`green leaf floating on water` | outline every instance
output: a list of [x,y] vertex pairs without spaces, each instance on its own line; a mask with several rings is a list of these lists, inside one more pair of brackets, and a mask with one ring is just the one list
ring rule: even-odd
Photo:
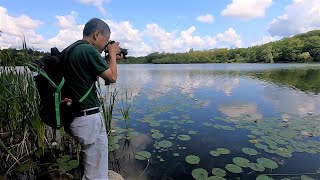
[[200,160],[201,159],[197,156],[193,155],[189,155],[185,158],[186,162],[188,162],[190,164],[199,164]]
[[259,154],[258,153],[255,149],[247,148],[242,148],[242,151],[246,154],[247,154],[251,156]]
[[196,168],[198,169],[194,169],[192,172],[193,179],[194,178],[197,180],[206,180],[208,177],[208,171],[202,168]]
[[278,164],[274,161],[270,159],[264,158],[258,158],[257,161],[260,165],[264,166],[265,168],[274,169],[278,168]]
[[215,157],[217,157],[221,154],[216,151],[212,150],[211,152],[210,150],[210,154]]
[[146,160],[150,158],[151,157],[151,153],[147,151],[139,151],[141,152],[137,152],[135,155],[135,158],[139,160]]
[[111,152],[119,149],[120,147],[120,145],[118,144],[108,144],[108,151]]
[[314,180],[314,178],[308,177],[310,176],[302,175],[301,178],[301,180]]
[[159,146],[161,148],[168,148],[172,146],[172,142],[171,142],[167,140],[163,140],[161,141],[156,143],[158,147]]
[[57,159],[57,161],[59,164],[64,163],[68,161],[72,158],[70,155],[66,155],[62,156],[62,157]]
[[222,177],[226,176],[226,171],[220,168],[214,168],[213,167],[212,172],[215,176],[219,176]]
[[227,170],[233,173],[241,173],[242,172],[242,168],[234,164],[227,164],[226,167]]
[[244,158],[240,157],[235,157],[234,159],[233,157],[233,162],[237,165],[244,168],[249,167],[249,165],[250,161]]
[[179,119],[179,116],[171,116],[173,117],[169,117],[172,119]]
[[292,157],[292,153],[291,155],[292,152],[289,150],[285,148],[279,148],[275,151],[277,155],[278,154],[280,156],[290,158],[288,157]]
[[205,180],[227,180],[225,178],[218,176],[210,176],[210,177]]
[[173,153],[174,156],[178,157],[179,155],[179,153]]
[[249,166],[252,170],[262,172],[265,170],[265,167],[258,163],[249,163],[248,168]]
[[157,139],[159,139],[165,136],[161,133],[157,132],[158,133],[153,133],[152,136],[152,138]]
[[256,143],[258,144],[255,144],[255,148],[256,147],[260,149],[264,149],[264,150],[268,148],[269,147],[265,145],[260,143]]
[[270,177],[265,175],[260,175],[255,179],[258,180],[272,180],[274,179]]
[[191,137],[187,135],[179,135],[177,138],[183,141],[187,141],[191,139]]
[[220,154],[224,154],[225,155],[230,153],[230,150],[229,150],[225,148],[217,148],[218,149],[216,151]]
[[192,130],[188,131],[189,136],[190,135],[194,135],[198,133],[197,132],[193,130]]

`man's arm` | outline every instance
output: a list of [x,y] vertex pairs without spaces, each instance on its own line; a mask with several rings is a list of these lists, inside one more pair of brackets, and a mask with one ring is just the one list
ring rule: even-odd
[[120,51],[119,43],[117,42],[118,43],[111,44],[106,47],[107,49],[108,47],[109,56],[108,62],[109,60],[109,68],[103,72],[101,73],[100,77],[104,79],[106,81],[111,83],[115,83],[117,79],[117,64],[116,59],[117,61],[117,55]]
[[109,67],[108,69],[101,73],[100,77],[104,79],[106,81],[111,83],[115,83],[117,79],[117,70],[116,55],[113,55],[109,54]]

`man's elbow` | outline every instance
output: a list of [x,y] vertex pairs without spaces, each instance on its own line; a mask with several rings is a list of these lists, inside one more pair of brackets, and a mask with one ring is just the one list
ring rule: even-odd
[[114,76],[109,78],[110,83],[115,83],[117,79],[117,76]]

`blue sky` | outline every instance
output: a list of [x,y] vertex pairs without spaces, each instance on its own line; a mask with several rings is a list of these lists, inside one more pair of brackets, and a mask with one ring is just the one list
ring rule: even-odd
[[247,47],[277,40],[286,37],[316,29],[320,29],[320,0],[200,0],[161,0],[156,1],[138,0],[65,0],[47,1],[31,0],[27,1],[15,0],[0,0],[0,29],[2,33],[0,37],[0,48],[14,47],[19,48],[24,34],[28,46],[38,50],[48,50],[55,45],[61,50],[73,42],[82,38],[82,30],[86,22],[93,17],[101,18],[108,23],[112,31],[111,38],[120,42],[121,46],[128,49],[131,56],[142,56],[154,52],[185,52],[191,49],[202,50],[225,47],[229,48],[242,47]]

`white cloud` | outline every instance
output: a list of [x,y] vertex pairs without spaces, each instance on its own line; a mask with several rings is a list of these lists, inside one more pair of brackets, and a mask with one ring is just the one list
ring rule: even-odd
[[106,13],[105,9],[103,7],[103,3],[105,2],[109,2],[109,0],[79,0],[81,4],[82,3],[85,4],[92,5],[96,6],[103,15],[107,14]]
[[281,39],[281,37],[277,36],[263,36],[262,40],[255,42],[251,43],[251,46],[255,46],[265,44],[267,43],[276,41]]
[[219,33],[216,37],[217,41],[226,42],[230,44],[235,46],[236,47],[240,47],[242,46],[242,42],[241,38],[236,32],[233,28],[229,28],[228,30],[223,33]]
[[221,13],[224,16],[239,17],[245,19],[260,18],[265,16],[266,10],[268,8],[272,5],[272,0],[232,0],[232,3],[227,6]]
[[110,20],[105,20],[105,21],[109,26],[111,30],[111,39],[115,40],[119,42],[120,42],[120,46],[129,49],[130,53],[130,56],[141,56],[146,54],[147,53],[151,53],[152,51],[151,47],[145,43],[142,36],[140,31],[134,28],[130,22],[128,21],[121,22],[117,23]]
[[[153,52],[184,52],[188,51],[192,48],[196,50],[212,49],[222,44],[240,47],[241,45],[241,38],[232,27],[224,32],[216,35],[212,35],[202,36],[196,35],[196,27],[192,26],[182,30],[172,32],[168,32],[157,24],[147,24],[144,30],[137,30],[129,21],[115,22],[111,20],[103,20],[111,27],[111,39],[121,42],[121,47],[129,49],[130,56],[142,56],[147,55]],[[51,47],[57,47],[60,51],[75,41],[82,38],[83,24],[76,24],[78,13],[72,11],[70,14],[63,16],[56,15],[58,31],[56,35],[46,39],[41,35],[36,33],[36,29],[43,24],[42,22],[35,20],[25,15],[17,17],[9,16],[6,8],[0,7],[1,18],[0,24],[1,24],[0,28],[3,32],[0,38],[0,48],[6,48],[10,47],[17,48],[22,48],[23,33],[25,35],[28,47],[39,50],[49,51]]]
[[40,21],[31,19],[31,18],[26,15],[23,15],[16,17],[9,16],[7,13],[7,9],[3,7],[0,6],[0,30],[3,32],[0,37],[0,48],[16,47],[20,47],[22,46],[22,42],[25,36],[27,44],[29,44],[40,43],[44,41],[44,38],[40,35],[36,34],[35,29],[39,27],[42,23]]
[[64,29],[68,28],[72,28],[76,26],[75,18],[76,19],[78,15],[79,14],[73,11],[69,14],[71,15],[63,16],[56,16],[56,17],[58,20],[58,25],[59,27]]
[[210,14],[205,14],[207,15],[202,15],[197,17],[197,20],[204,23],[210,23],[214,22],[214,17]]
[[288,5],[285,10],[284,14],[274,19],[270,24],[268,30],[272,36],[289,36],[301,33],[320,28],[320,4],[319,0],[294,0],[292,4]]

